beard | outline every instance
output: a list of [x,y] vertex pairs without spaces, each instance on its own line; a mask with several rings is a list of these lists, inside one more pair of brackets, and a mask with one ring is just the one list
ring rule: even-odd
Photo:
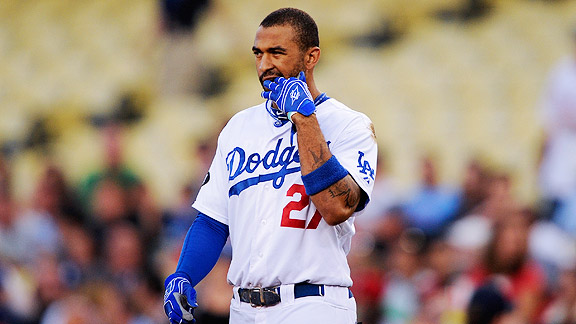
[[287,79],[291,77],[297,77],[298,75],[301,71],[305,71],[305,66],[306,65],[302,64],[301,65],[296,67],[288,73],[284,74],[275,68],[270,69],[265,71],[260,75],[259,76],[259,80],[264,91],[269,91],[269,89],[265,87],[263,83],[264,83],[265,80],[269,80],[273,81],[276,77],[283,77]]

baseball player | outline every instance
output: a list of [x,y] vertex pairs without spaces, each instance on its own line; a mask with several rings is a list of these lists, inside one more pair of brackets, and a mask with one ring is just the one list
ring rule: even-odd
[[228,282],[234,286],[230,309],[230,324],[329,323],[356,324],[356,304],[350,289],[352,283],[346,258],[354,231],[353,219],[369,202],[375,176],[377,146],[371,121],[363,114],[352,110],[319,90],[315,85],[313,71],[320,57],[318,31],[315,21],[305,12],[292,8],[283,8],[268,14],[257,30],[253,48],[258,76],[264,90],[265,102],[242,111],[233,116],[219,135],[216,154],[193,207],[200,213],[187,234],[176,271],[165,280],[164,309],[171,323],[194,323],[193,310],[197,307],[194,286],[206,276],[216,262],[226,241],[230,237],[233,255],[228,274]]

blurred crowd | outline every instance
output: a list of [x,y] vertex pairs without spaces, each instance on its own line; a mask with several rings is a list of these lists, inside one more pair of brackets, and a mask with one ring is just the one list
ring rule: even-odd
[[350,257],[354,285],[352,289],[358,301],[360,318],[367,323],[574,323],[576,312],[576,239],[539,205],[525,206],[514,197],[512,178],[505,173],[492,170],[477,160],[470,161],[462,178],[462,184],[454,188],[439,183],[436,163],[432,157],[424,156],[421,162],[421,186],[414,192],[404,196],[396,190],[384,170],[380,170],[375,190],[375,197],[393,197],[386,200],[376,199],[367,211],[356,219],[357,232]]
[[511,172],[492,167],[481,159],[471,159],[465,167],[458,186],[449,186],[440,180],[437,156],[425,155],[420,159],[420,184],[410,193],[401,192],[394,183],[394,176],[388,171],[385,155],[380,156],[372,203],[356,220],[357,230],[350,257],[354,285],[352,289],[358,301],[360,319],[367,323],[390,324],[457,323],[478,324],[563,324],[576,323],[576,71],[576,57],[574,53],[559,62],[550,73],[538,109],[544,135],[537,168],[539,197],[529,204],[518,199],[514,193],[514,179]]
[[[576,319],[576,236],[571,228],[566,226],[563,208],[550,208],[549,200],[543,199],[530,206],[520,203],[513,194],[513,180],[508,174],[492,169],[478,159],[471,160],[466,167],[460,185],[452,187],[440,181],[437,159],[431,155],[424,155],[420,162],[420,184],[413,192],[401,192],[388,170],[385,149],[381,152],[371,205],[355,221],[357,231],[349,257],[354,283],[352,289],[358,304],[359,319],[365,324],[404,323],[574,323]],[[99,128],[105,148],[104,167],[86,175],[80,183],[69,183],[65,171],[49,159],[29,201],[16,202],[11,183],[11,165],[9,159],[0,159],[0,323],[18,324],[31,323],[128,323],[149,324],[166,322],[162,309],[163,279],[175,268],[183,239],[196,214],[190,206],[215,151],[214,140],[200,141],[195,148],[199,169],[196,176],[182,189],[179,204],[162,209],[151,195],[143,177],[127,167],[123,159],[122,137],[123,125],[108,123]],[[225,279],[232,251],[227,247],[211,274],[197,287],[200,307],[197,311],[199,323],[226,323],[231,290]]]
[[87,175],[79,184],[71,184],[67,179],[65,170],[47,159],[42,174],[35,185],[34,193],[29,201],[17,202],[13,193],[10,162],[6,159],[0,159],[0,323],[164,323],[162,301],[164,266],[172,269],[175,265],[169,262],[169,245],[178,245],[180,237],[184,235],[194,216],[189,204],[190,188],[183,189],[186,208],[176,207],[165,211],[159,209],[142,178],[124,165],[120,140],[122,128],[114,123],[101,128],[105,147],[104,168]]

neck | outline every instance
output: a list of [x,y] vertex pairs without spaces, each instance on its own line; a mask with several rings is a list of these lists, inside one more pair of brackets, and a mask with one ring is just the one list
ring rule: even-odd
[[321,93],[316,86],[315,83],[313,76],[314,75],[309,75],[311,76],[307,76],[307,78],[306,82],[313,99],[316,99]]

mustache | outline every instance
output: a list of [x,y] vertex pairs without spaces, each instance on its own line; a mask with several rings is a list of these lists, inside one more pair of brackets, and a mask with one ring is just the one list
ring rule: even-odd
[[263,83],[265,78],[270,77],[268,76],[279,77],[284,77],[282,73],[280,73],[277,71],[272,70],[268,70],[268,71],[263,72],[259,77],[260,82]]

